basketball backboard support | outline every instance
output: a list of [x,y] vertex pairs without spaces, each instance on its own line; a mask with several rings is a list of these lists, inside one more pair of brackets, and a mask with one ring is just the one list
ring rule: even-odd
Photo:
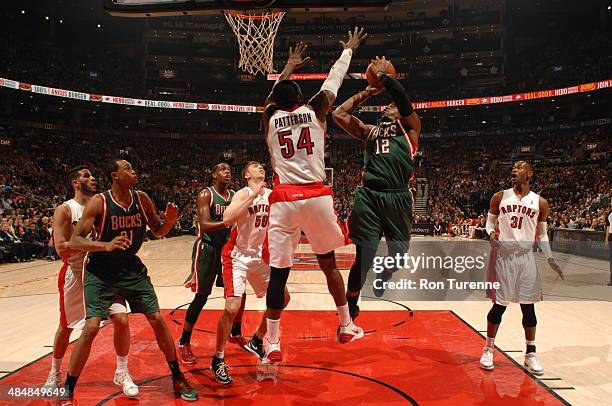
[[280,11],[300,13],[353,12],[365,12],[375,10],[387,10],[392,0],[104,0],[104,8],[110,15],[129,17],[145,17],[186,15],[219,14],[229,10],[242,11],[258,9],[262,11]]

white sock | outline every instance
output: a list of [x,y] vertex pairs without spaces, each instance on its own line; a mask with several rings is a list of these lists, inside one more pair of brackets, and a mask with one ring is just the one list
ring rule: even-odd
[[62,358],[52,358],[52,363],[51,370],[56,372],[60,372],[62,360]]
[[125,357],[119,356],[117,356],[117,366],[116,370],[119,371],[127,371],[128,369],[128,356],[123,356]]
[[341,326],[344,327],[348,326],[351,322],[351,318],[349,312],[348,303],[346,304],[341,306],[337,306],[338,315],[339,317]]
[[216,351],[215,353],[215,357],[219,359],[224,359],[224,351]]
[[486,347],[488,347],[492,349],[494,349],[494,342],[495,338],[487,337],[486,338]]
[[266,320],[267,324],[267,338],[270,343],[278,343],[280,340],[280,319],[276,320],[271,319],[267,318]]

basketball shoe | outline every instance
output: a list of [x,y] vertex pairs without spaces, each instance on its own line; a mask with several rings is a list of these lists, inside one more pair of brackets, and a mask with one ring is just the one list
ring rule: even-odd
[[230,337],[228,339],[229,342],[232,343],[236,344],[244,348],[247,345],[248,341],[245,337],[240,334],[238,335],[230,335]]
[[265,356],[265,352],[263,346],[263,342],[254,335],[247,343],[247,344],[243,346],[244,349],[252,354],[256,356],[260,359],[263,359]]
[[222,384],[227,385],[231,384],[233,381],[228,371],[229,367],[226,363],[225,365],[224,359],[215,357],[213,357],[211,367],[216,381]]
[[484,347],[482,355],[480,359],[480,364],[481,368],[486,370],[490,370],[494,369],[494,365],[493,361],[494,355],[494,349],[493,349],[489,347]]
[[43,387],[48,390],[52,390],[57,388],[61,386],[63,384],[61,381],[61,375],[59,371],[51,370]]
[[139,388],[133,381],[129,373],[130,372],[126,370],[122,371],[116,370],[114,378],[114,383],[122,387],[123,393],[129,398],[138,396],[139,392]]
[[196,390],[192,388],[188,381],[184,377],[180,379],[173,379],[173,389],[175,397],[180,397],[186,401],[196,401],[198,398],[198,394]]
[[268,341],[267,336],[265,339],[266,343],[265,348],[265,354],[263,358],[263,362],[268,362],[274,364],[282,362],[282,356],[280,344],[280,340],[276,343],[272,343]]
[[360,339],[364,337],[364,332],[362,328],[357,326],[351,321],[347,326],[339,326],[337,330],[337,338],[339,342],[343,344],[351,342]]
[[544,369],[537,358],[536,353],[532,352],[525,355],[524,366],[528,371],[535,375],[543,375],[544,373]]
[[192,351],[190,343],[185,343],[187,344],[181,345],[179,341],[178,346],[178,353],[180,358],[183,363],[188,364],[193,364],[197,362],[197,358],[194,355]]

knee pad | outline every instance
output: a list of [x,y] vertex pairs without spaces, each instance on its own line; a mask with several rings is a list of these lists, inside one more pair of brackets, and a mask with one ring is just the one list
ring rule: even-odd
[[493,306],[489,312],[487,316],[487,319],[490,323],[498,325],[501,323],[502,317],[506,309],[506,306],[503,306],[496,303],[497,304],[493,304]]
[[201,293],[197,293],[188,308],[185,320],[191,324],[195,324],[198,318],[200,313],[204,306],[207,300],[207,295],[199,294]]
[[279,310],[283,309],[285,302],[284,293],[290,269],[291,268],[279,268],[271,267],[270,272],[270,278],[267,290],[266,299],[266,304],[268,308]]
[[536,317],[534,304],[530,304],[521,304],[521,309],[523,316],[522,321],[522,325],[525,327],[535,327],[537,324],[537,319]]

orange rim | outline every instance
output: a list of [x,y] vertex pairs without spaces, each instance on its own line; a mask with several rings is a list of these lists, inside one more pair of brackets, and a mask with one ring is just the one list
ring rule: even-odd
[[261,20],[270,18],[278,16],[279,15],[284,13],[281,12],[276,12],[261,14],[251,14],[253,15],[246,14],[242,14],[238,12],[226,11],[226,14],[242,19],[253,20]]

